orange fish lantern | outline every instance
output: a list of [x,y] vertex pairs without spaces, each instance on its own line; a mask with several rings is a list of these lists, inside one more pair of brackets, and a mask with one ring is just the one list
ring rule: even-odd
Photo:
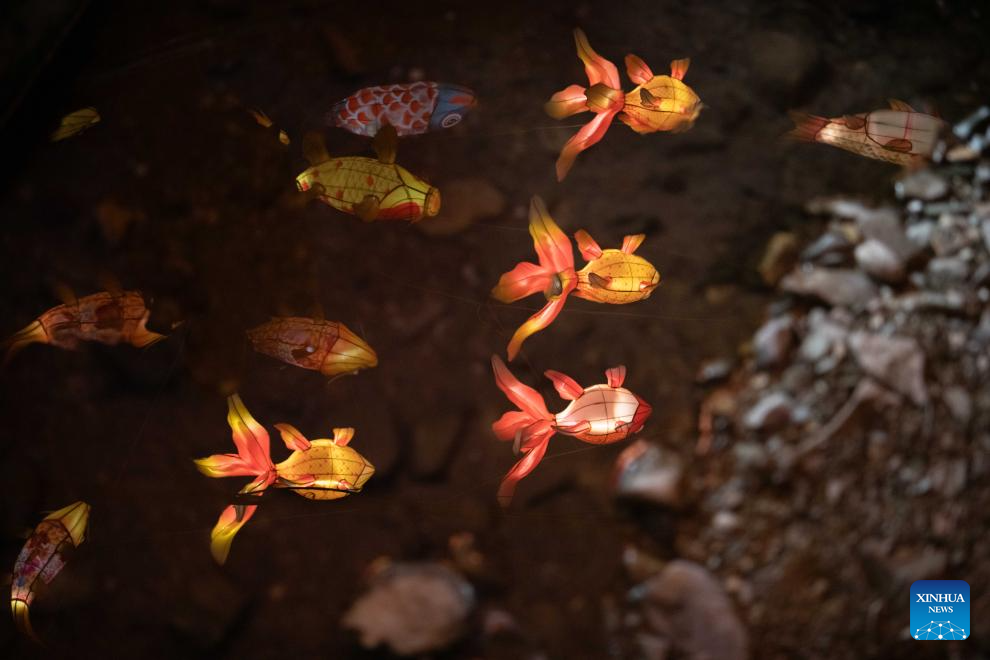
[[[376,470],[370,462],[348,445],[354,434],[354,428],[333,428],[333,439],[308,440],[290,424],[275,424],[287,448],[294,451],[288,458],[276,465],[271,458],[269,434],[250,414],[237,394],[228,398],[228,422],[238,454],[222,454],[196,460],[197,468],[207,476],[216,478],[238,476],[254,477],[253,481],[240,490],[240,494],[249,498],[260,496],[268,487],[290,489],[310,500],[334,500],[359,492]],[[254,514],[257,508],[255,504],[233,504],[225,508],[211,533],[211,553],[220,565],[225,562],[235,535]]]
[[413,83],[376,86],[362,89],[335,104],[326,117],[327,123],[342,128],[356,134],[374,137],[385,124],[394,126],[399,136],[415,135],[456,126],[477,102],[476,96],[472,90],[458,85],[430,82],[413,82]]
[[256,351],[302,368],[318,371],[329,378],[344,374],[355,374],[362,369],[375,367],[378,363],[377,355],[367,343],[342,323],[324,320],[300,317],[274,317],[268,322],[246,332]]
[[406,220],[414,222],[437,215],[441,204],[440,191],[396,163],[396,130],[387,125],[377,133],[374,143],[377,159],[361,157],[330,157],[321,136],[312,133],[304,138],[304,150],[312,166],[296,177],[298,189],[303,192],[314,190],[322,201],[341,211],[355,215],[364,221],[385,220]]
[[542,291],[547,301],[546,305],[516,330],[508,345],[507,351],[510,362],[515,358],[526,338],[550,325],[560,312],[569,294],[592,301],[610,304],[627,304],[647,299],[659,283],[660,275],[652,264],[634,253],[645,238],[643,234],[625,236],[621,249],[602,249],[584,229],[574,233],[580,250],[587,263],[579,272],[575,270],[571,243],[550,216],[543,201],[537,196],[531,201],[529,229],[540,263],[523,262],[501,276],[491,295],[500,302],[509,303]]
[[11,604],[14,620],[19,630],[37,641],[37,637],[31,625],[29,615],[31,606],[39,586],[50,584],[64,567],[69,553],[84,541],[91,506],[80,501],[53,512],[46,516],[30,536],[15,561],[12,579]]
[[891,99],[889,109],[885,109],[833,118],[826,118],[795,112],[790,114],[796,126],[787,136],[795,140],[828,144],[865,157],[907,166],[915,165],[930,158],[945,124],[943,120],[933,115],[919,112],[903,101]]
[[652,406],[623,386],[627,368],[621,365],[606,371],[606,383],[585,388],[569,377],[559,372],[549,370],[544,373],[553,383],[558,394],[570,404],[556,415],[549,412],[542,396],[535,390],[517,380],[498,356],[492,356],[492,364],[497,386],[519,410],[506,412],[493,426],[494,433],[502,441],[513,440],[516,453],[521,451],[525,454],[502,479],[498,492],[498,500],[504,507],[510,503],[518,482],[535,469],[545,455],[550,438],[557,433],[569,435],[589,444],[611,444],[625,439],[641,430],[652,411]]
[[690,58],[671,61],[671,75],[656,75],[644,61],[635,55],[626,55],[625,62],[628,76],[637,86],[627,94],[622,91],[618,71],[613,63],[597,54],[591,47],[583,31],[575,28],[574,33],[578,56],[583,61],[590,86],[572,85],[554,94],[545,106],[546,112],[556,120],[587,111],[597,115],[565,144],[556,163],[557,181],[562,181],[570,170],[578,154],[600,141],[616,116],[638,133],[643,134],[661,131],[682,132],[692,127],[703,106],[698,96],[683,80],[690,63]]
[[163,339],[164,335],[149,331],[145,326],[151,315],[140,292],[128,291],[116,293],[104,292],[69,301],[47,311],[4,343],[6,350],[5,362],[10,360],[19,350],[33,343],[51,344],[63,349],[76,350],[82,341],[93,341],[109,345],[128,343],[141,349]]

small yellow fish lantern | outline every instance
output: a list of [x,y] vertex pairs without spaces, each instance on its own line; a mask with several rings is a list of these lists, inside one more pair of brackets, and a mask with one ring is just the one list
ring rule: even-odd
[[80,501],[48,514],[36,528],[25,544],[15,562],[12,579],[11,602],[14,620],[19,630],[37,641],[37,637],[30,623],[29,611],[39,586],[50,584],[66,564],[67,554],[84,542],[91,507],[87,503]]
[[297,176],[296,180],[298,189],[303,192],[315,190],[322,201],[341,211],[355,215],[365,221],[384,220],[408,220],[414,222],[437,215],[441,206],[441,192],[396,163],[396,132],[391,126],[385,126],[376,134],[373,145],[379,158],[351,157],[330,157],[321,136],[311,133],[304,138],[304,150],[312,166]]
[[[289,489],[310,500],[334,500],[359,492],[374,473],[374,465],[348,445],[355,434],[353,428],[334,428],[332,439],[307,440],[293,425],[276,424],[286,446],[294,452],[278,465],[271,460],[269,434],[249,413],[237,394],[228,398],[228,421],[238,453],[215,455],[194,461],[200,471],[210,477],[250,476],[255,479],[240,490],[240,494],[248,499],[261,496],[267,487]],[[233,504],[225,508],[211,533],[211,552],[216,562],[223,564],[228,556],[234,536],[258,510],[256,504]]]
[[59,127],[51,134],[50,138],[53,143],[76,135],[80,133],[99,122],[101,118],[97,110],[92,107],[87,107],[76,111],[62,118]]

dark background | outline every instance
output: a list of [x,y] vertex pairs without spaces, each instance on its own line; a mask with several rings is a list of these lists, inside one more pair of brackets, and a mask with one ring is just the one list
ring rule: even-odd
[[[151,328],[163,331],[184,320],[167,341],[146,350],[88,345],[73,353],[35,345],[19,355],[0,377],[0,563],[9,567],[40,514],[81,498],[93,504],[88,540],[33,609],[34,625],[51,646],[45,651],[18,637],[9,619],[0,616],[0,655],[100,657],[370,657],[339,624],[373,558],[443,559],[451,533],[473,531],[496,576],[480,592],[483,601],[511,611],[527,632],[520,648],[490,648],[473,632],[448,657],[515,657],[534,647],[554,658],[607,657],[601,602],[629,588],[620,566],[622,544],[646,534],[658,554],[670,553],[669,530],[637,525],[636,514],[613,505],[608,481],[620,446],[595,448],[557,437],[544,464],[523,483],[514,510],[501,513],[493,501],[497,481],[515,459],[488,427],[509,405],[493,384],[488,361],[540,300],[505,307],[486,299],[499,274],[533,255],[524,220],[529,197],[540,193],[565,231],[586,228],[604,246],[617,246],[625,233],[648,233],[640,253],[658,266],[664,280],[650,300],[630,308],[605,308],[575,299],[550,329],[529,340],[513,371],[546,394],[551,410],[563,407],[539,373],[553,367],[589,386],[613,363],[629,365],[628,386],[655,406],[643,436],[691,453],[699,393],[692,379],[702,358],[732,353],[759,323],[767,295],[754,268],[769,235],[784,228],[810,236],[818,227],[800,211],[808,197],[834,192],[887,198],[896,168],[826,148],[782,143],[791,107],[831,116],[883,107],[888,97],[935,104],[946,118],[959,119],[988,97],[987,28],[981,2],[649,2],[454,3],[12,2],[3,12],[3,155],[0,182],[0,334],[9,335],[58,302],[53,287],[61,282],[83,295],[101,290],[107,274],[154,299]],[[502,213],[443,236],[405,224],[366,224],[296,195],[293,177],[306,166],[299,147],[333,102],[366,85],[408,81],[417,69],[426,79],[459,83],[475,89],[482,103],[457,129],[402,140],[398,162],[440,187],[471,176],[485,179],[506,197]],[[331,426],[356,426],[354,446],[379,468],[363,494],[340,501],[317,503],[275,492],[237,538],[226,567],[213,565],[207,533],[241,479],[211,480],[196,473],[191,458],[232,450],[223,396],[236,389],[262,425],[289,421],[310,437],[328,436]],[[661,74],[672,58],[692,57],[687,80],[708,107],[688,134],[638,136],[618,122],[559,185],[552,164],[572,128],[560,128],[540,108],[552,92],[584,79],[570,31],[582,25],[597,52],[617,63],[634,51]],[[364,336],[379,353],[380,367],[336,382],[251,352],[242,333],[274,313],[309,315],[316,306]],[[46,137],[61,116],[92,104],[103,120],[82,135],[53,145]],[[369,142],[338,129],[326,129],[331,154],[367,154]],[[287,149],[253,121],[244,108],[262,108],[293,140]]]

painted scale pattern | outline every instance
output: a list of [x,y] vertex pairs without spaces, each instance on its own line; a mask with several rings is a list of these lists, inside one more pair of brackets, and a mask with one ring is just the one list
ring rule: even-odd
[[[561,412],[555,416],[555,426],[560,433],[572,436],[590,444],[608,444],[622,440],[632,433],[637,431],[635,424],[641,401],[630,390],[610,386],[605,383],[586,388],[579,398],[573,401]],[[591,428],[571,433],[566,428],[587,421]]]
[[[356,214],[355,207],[370,195],[378,199],[379,209],[376,220],[419,220],[425,215],[434,215],[439,209],[439,192],[428,184],[398,165],[364,157],[343,157],[334,158],[308,169],[296,178],[299,190],[306,191],[318,184],[323,187],[319,198],[330,206],[347,213]],[[434,204],[437,208],[428,208]]]
[[365,88],[335,104],[328,118],[332,123],[353,133],[372,137],[377,134],[385,120],[394,127],[399,136],[423,134],[429,130],[430,118],[435,108],[438,94],[437,83],[431,82],[414,82],[416,83],[386,85]]
[[[893,110],[879,110],[873,112],[833,118],[821,129],[816,137],[817,141],[833,145],[860,155],[901,165],[909,165],[921,158],[929,158],[933,152],[939,133],[944,123],[941,119],[924,113]],[[887,147],[891,142],[908,140],[907,150],[895,150]]]
[[[601,256],[587,263],[585,267],[577,272],[578,284],[574,292],[575,296],[601,303],[614,304],[628,304],[647,299],[660,280],[659,273],[651,263],[635,254],[628,254],[616,249],[605,249]],[[592,273],[608,281],[605,287],[592,284],[590,277]]]
[[338,322],[300,317],[276,317],[265,323],[246,332],[256,351],[295,366],[320,372],[328,377],[377,365],[377,356],[368,344],[343,324]]
[[17,557],[14,567],[11,598],[29,605],[34,601],[36,582],[40,579],[43,584],[49,584],[65,565],[64,553],[70,549],[75,547],[69,532],[63,524],[57,521],[46,520],[39,524]]
[[[667,75],[660,75],[637,87],[625,95],[625,104],[618,118],[639,134],[644,134],[659,131],[683,132],[691,128],[696,116],[696,110],[700,103],[700,99],[692,89],[680,80]],[[644,88],[654,97],[649,105],[645,105],[641,97]]]
[[[298,482],[304,477],[316,476],[310,485],[314,488],[293,488],[293,492],[312,500],[332,500],[344,497],[352,491],[359,491],[374,473],[374,466],[359,453],[348,446],[338,446],[333,440],[325,439],[312,440],[309,449],[294,452],[285,460],[276,465],[276,471],[280,477],[290,482]],[[280,487],[277,481],[274,487]]]

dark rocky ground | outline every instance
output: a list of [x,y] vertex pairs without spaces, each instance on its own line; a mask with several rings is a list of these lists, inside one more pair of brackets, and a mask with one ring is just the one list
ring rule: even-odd
[[[0,648],[6,656],[156,657],[389,656],[365,649],[340,622],[370,582],[391,601],[428,596],[444,643],[437,657],[690,657],[703,633],[669,629],[695,611],[718,622],[724,658],[748,641],[751,657],[902,657],[919,652],[906,640],[908,584],[919,576],[960,578],[986,593],[986,373],[968,347],[987,305],[973,284],[976,312],[888,309],[910,292],[951,290],[962,258],[970,284],[983,249],[977,241],[940,254],[930,241],[906,260],[883,302],[847,317],[805,297],[771,307],[771,317],[792,316],[786,359],[759,367],[744,349],[713,436],[699,446],[698,409],[712,394],[694,383],[699,364],[749,343],[775,296],[756,270],[771,235],[788,231],[803,250],[831,224],[858,227],[849,243],[862,242],[860,220],[805,205],[813,198],[838,194],[893,204],[895,168],[822,147],[783,144],[789,107],[832,115],[881,107],[888,96],[935,103],[946,118],[958,120],[986,101],[990,78],[980,3],[860,2],[606,3],[483,6],[362,4],[96,3],[87,9],[4,126],[0,258],[5,335],[57,302],[52,287],[64,282],[81,294],[100,290],[105,273],[154,297],[152,327],[185,321],[169,340],[144,351],[88,345],[78,352],[31,347],[5,370],[0,388],[3,562],[10,565],[40,512],[82,498],[93,504],[89,539],[34,609],[34,624],[51,645],[44,651],[16,637],[10,622],[0,622]],[[494,505],[494,487],[513,459],[487,427],[508,405],[493,385],[487,362],[530,311],[486,301],[499,273],[531,254],[524,211],[532,194],[541,194],[564,229],[586,228],[605,246],[644,230],[642,254],[658,265],[664,280],[649,302],[609,310],[576,300],[552,327],[529,341],[516,373],[558,402],[538,373],[553,367],[589,384],[615,362],[629,365],[628,386],[655,405],[643,436],[673,471],[675,504],[615,502],[612,465],[624,446],[592,448],[560,438],[508,513]],[[452,194],[434,226],[368,225],[296,196],[291,178],[304,167],[299,143],[333,102],[361,86],[419,76],[471,85],[484,104],[455,130],[402,141],[399,161],[446,191],[484,186],[488,199]],[[241,534],[224,569],[212,564],[206,534],[240,480],[207,480],[189,459],[230,448],[222,397],[234,388],[264,425],[288,420],[313,438],[337,424],[357,427],[354,445],[379,468],[363,494],[321,504],[275,492]],[[540,111],[547,95],[582,78],[569,32],[583,25],[597,51],[616,61],[632,50],[660,72],[673,57],[692,56],[688,80],[709,107],[691,133],[640,137],[619,124],[557,185],[551,163],[568,134]],[[873,392],[883,412],[865,412],[800,457],[863,380],[862,365],[847,353],[826,373],[800,355],[813,331],[830,321],[854,332],[909,335],[924,353],[924,400]],[[333,383],[250,352],[241,333],[274,313],[309,313],[316,305],[362,334],[379,351],[380,367]],[[786,393],[807,417],[776,432],[744,428],[749,407],[771,390]],[[60,116],[86,104],[98,107],[104,120],[83,135],[52,145],[44,137]],[[929,657],[982,657],[988,648],[977,627],[969,643],[925,646]],[[246,114],[245,107],[262,108],[294,140],[287,149]],[[332,153],[364,154],[367,141],[335,129],[326,133]],[[899,224],[941,223],[941,213],[925,207],[893,214]],[[822,267],[860,269],[853,246]],[[410,562],[452,562],[459,574]],[[985,595],[974,607],[974,624],[988,611]],[[463,631],[444,628],[466,612]]]

